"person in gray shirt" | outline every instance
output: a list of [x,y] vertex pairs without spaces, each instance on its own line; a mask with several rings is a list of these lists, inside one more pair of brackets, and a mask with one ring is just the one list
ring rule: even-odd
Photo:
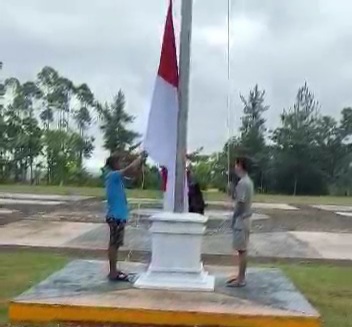
[[231,277],[227,282],[227,287],[244,287],[246,283],[247,253],[251,226],[252,206],[252,201],[254,193],[254,188],[253,183],[248,174],[250,164],[250,160],[244,157],[236,159],[235,166],[235,173],[240,179],[235,188],[232,183],[229,189],[233,198],[234,198],[236,202],[232,221],[233,239],[233,248],[236,253],[235,255],[238,260],[239,269],[237,277]]

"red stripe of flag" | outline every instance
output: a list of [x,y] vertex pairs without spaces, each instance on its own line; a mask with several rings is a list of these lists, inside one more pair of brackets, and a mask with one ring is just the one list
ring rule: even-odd
[[179,82],[178,66],[177,61],[176,43],[175,38],[173,18],[172,9],[172,0],[170,0],[166,21],[162,47],[161,53],[160,64],[158,72],[158,75],[172,85],[178,88]]

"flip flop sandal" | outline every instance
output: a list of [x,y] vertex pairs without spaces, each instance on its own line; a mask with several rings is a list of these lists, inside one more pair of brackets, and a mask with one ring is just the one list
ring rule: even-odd
[[127,282],[131,281],[129,279],[129,275],[122,272],[118,272],[118,274],[114,277],[109,277],[109,280],[115,282]]
[[242,288],[246,286],[246,282],[245,281],[241,282],[238,282],[237,280],[235,281],[227,284],[227,287],[232,288]]
[[226,282],[226,284],[231,284],[237,281],[237,277],[235,277],[228,279]]
[[136,273],[129,273],[128,276],[128,278],[131,283],[135,282],[138,276],[138,274]]

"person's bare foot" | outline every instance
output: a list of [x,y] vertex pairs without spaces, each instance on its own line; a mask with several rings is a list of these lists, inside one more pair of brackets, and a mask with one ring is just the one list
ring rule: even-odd
[[235,288],[239,288],[247,286],[246,285],[246,281],[243,279],[236,279],[229,283],[227,283],[227,287]]
[[230,276],[226,283],[229,284],[234,282],[238,280],[238,276]]

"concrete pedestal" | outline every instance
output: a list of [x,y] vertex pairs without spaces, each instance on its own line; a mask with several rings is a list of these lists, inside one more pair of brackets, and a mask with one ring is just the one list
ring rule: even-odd
[[150,231],[152,235],[152,258],[148,270],[139,277],[134,285],[137,288],[178,290],[187,291],[214,291],[214,277],[209,275],[204,269],[201,260],[202,237],[205,231],[206,227],[207,218],[201,215],[186,213],[181,214],[166,212],[162,212],[151,217],[152,225]]

